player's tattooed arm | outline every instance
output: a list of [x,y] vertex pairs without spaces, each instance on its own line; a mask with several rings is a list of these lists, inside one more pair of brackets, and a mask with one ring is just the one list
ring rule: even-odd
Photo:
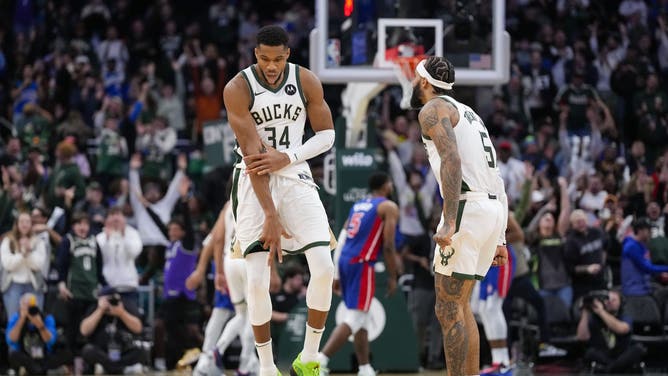
[[447,102],[440,100],[431,100],[424,105],[419,114],[419,121],[422,133],[430,138],[434,143],[441,159],[440,173],[442,188],[442,193],[444,201],[444,219],[446,223],[454,223],[456,215],[461,189],[462,175],[461,166],[461,162],[458,151],[456,139],[451,120],[451,113],[456,110],[452,105]]

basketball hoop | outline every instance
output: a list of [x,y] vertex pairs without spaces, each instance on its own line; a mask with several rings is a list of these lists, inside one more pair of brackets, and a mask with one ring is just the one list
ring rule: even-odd
[[412,82],[415,77],[415,67],[426,57],[423,55],[419,55],[417,56],[398,56],[392,59],[393,66],[393,70],[398,80],[402,87],[402,98],[400,103],[400,107],[405,110],[410,109],[410,101],[413,91]]

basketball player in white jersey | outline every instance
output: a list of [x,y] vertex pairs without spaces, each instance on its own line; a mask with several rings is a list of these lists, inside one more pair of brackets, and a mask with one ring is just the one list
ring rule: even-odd
[[[279,26],[265,26],[258,31],[255,52],[257,63],[243,70],[225,86],[224,99],[229,122],[235,134],[239,147],[237,151],[243,159],[236,164],[233,177],[232,204],[237,226],[236,235],[246,261],[248,284],[248,311],[261,364],[260,376],[275,376],[278,372],[273,360],[270,327],[272,309],[269,292],[270,265],[276,256],[281,262],[283,251],[290,254],[305,253],[311,275],[306,298],[308,313],[303,350],[292,363],[292,371],[298,375],[319,375],[317,356],[324,327],[331,302],[333,271],[328,220],[306,161],[328,150],[334,142],[334,131],[331,113],[324,99],[322,85],[316,76],[309,70],[287,62],[290,52],[287,33]],[[302,144],[307,115],[316,134]]]
[[241,340],[242,348],[239,360],[239,366],[234,375],[245,375],[258,372],[255,368],[257,361],[253,345],[253,333],[248,322],[246,302],[246,272],[244,259],[232,258],[232,245],[234,237],[234,221],[231,204],[229,200],[224,206],[211,232],[203,242],[205,246],[212,249],[216,272],[215,277],[216,290],[221,291],[227,290],[231,301],[234,306],[235,315],[222,330],[222,325],[213,314],[206,329],[202,355],[193,373],[197,375],[217,375],[222,374],[224,369],[222,356],[234,339],[239,336]]
[[436,299],[436,314],[441,324],[448,372],[450,376],[479,375],[479,333],[470,305],[470,297],[476,279],[481,280],[491,265],[501,265],[507,263],[507,251],[505,247],[505,230],[507,219],[507,201],[503,183],[496,162],[496,155],[487,131],[480,117],[468,106],[458,102],[448,95],[455,81],[454,67],[447,59],[440,57],[430,57],[417,64],[411,101],[412,108],[420,108],[419,117],[423,141],[427,150],[430,163],[440,187],[444,201],[443,215],[433,240],[437,243],[434,260]]

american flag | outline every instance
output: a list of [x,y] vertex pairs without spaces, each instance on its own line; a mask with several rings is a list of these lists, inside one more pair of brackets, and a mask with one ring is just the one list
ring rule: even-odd
[[474,69],[492,69],[491,55],[489,54],[469,54],[469,68]]

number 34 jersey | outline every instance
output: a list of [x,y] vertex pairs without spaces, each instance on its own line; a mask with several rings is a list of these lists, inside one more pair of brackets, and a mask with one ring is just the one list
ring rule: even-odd
[[[260,138],[266,144],[280,151],[290,152],[290,149],[302,145],[305,124],[307,115],[306,110],[306,100],[301,86],[299,66],[291,63],[287,63],[279,85],[275,88],[268,87],[260,78],[262,72],[256,65],[252,65],[242,71],[241,74],[248,86],[251,98],[249,110]],[[276,174],[287,177],[313,183],[309,166],[306,162],[300,162],[286,166],[281,170],[277,171]],[[237,164],[237,168],[245,168],[245,164],[241,162]],[[237,147],[237,154],[242,155],[241,150]]]
[[[458,152],[461,160],[462,174],[462,192],[484,192],[490,194],[500,194],[504,188],[500,173],[498,169],[496,153],[484,123],[476,113],[468,106],[459,102],[448,96],[443,95],[439,97],[455,106],[459,113],[459,120],[457,124],[453,124],[457,145]],[[441,159],[434,142],[423,134],[423,140],[431,166],[440,187],[442,187],[442,183],[440,173]]]

